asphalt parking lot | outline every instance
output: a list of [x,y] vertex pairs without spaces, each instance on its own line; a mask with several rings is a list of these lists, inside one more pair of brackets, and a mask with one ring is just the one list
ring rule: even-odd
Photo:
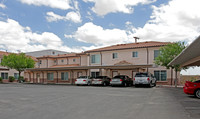
[[21,84],[0,84],[0,119],[200,119],[200,100],[190,96],[184,94],[181,88],[170,88],[162,87],[146,88],[142,87],[138,88],[132,87],[113,87],[83,86],[57,85],[43,85]]

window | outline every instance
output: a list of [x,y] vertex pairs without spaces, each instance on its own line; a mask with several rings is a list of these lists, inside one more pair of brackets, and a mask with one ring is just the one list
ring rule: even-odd
[[14,78],[17,79],[19,78],[19,73],[14,73]]
[[55,53],[53,50],[52,54],[54,55]]
[[161,70],[157,71],[154,71],[154,75],[157,81],[166,81],[167,79],[167,72],[164,70],[159,71]]
[[138,57],[138,52],[136,51],[137,52],[132,52],[132,57]]
[[73,62],[76,62],[76,59],[73,59]]
[[91,72],[91,77],[95,78],[99,76],[101,74],[98,72]]
[[54,76],[53,73],[47,73],[47,80],[54,80]]
[[39,60],[39,64],[42,64],[42,60]]
[[154,50],[154,59],[159,56],[160,52],[160,50]]
[[6,73],[2,72],[1,75],[2,79],[8,79],[8,73]]
[[68,80],[68,72],[61,72],[61,80]]
[[56,61],[58,60],[54,60],[54,63],[58,62]]
[[62,64],[64,61],[65,60],[61,60]]
[[113,60],[114,59],[118,58],[118,54],[117,53],[113,53],[112,56]]
[[96,63],[94,64],[100,63],[100,55],[98,54],[94,55],[91,55],[91,63]]

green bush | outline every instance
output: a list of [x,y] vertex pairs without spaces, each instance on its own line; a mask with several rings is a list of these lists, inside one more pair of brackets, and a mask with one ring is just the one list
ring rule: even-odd
[[0,83],[3,83],[2,77],[0,77]]
[[19,82],[22,83],[20,82],[25,82],[23,75],[22,77],[21,75],[18,79]]
[[9,82],[13,82],[15,79],[13,76],[9,76]]

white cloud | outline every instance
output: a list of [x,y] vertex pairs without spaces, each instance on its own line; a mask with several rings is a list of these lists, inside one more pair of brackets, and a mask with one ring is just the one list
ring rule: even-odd
[[200,15],[198,11],[200,11],[200,6],[199,8],[200,1],[194,0],[189,0],[191,1],[185,0],[172,0],[166,5],[162,5],[158,7],[154,6],[152,7],[153,11],[151,18],[142,28],[134,28],[132,29],[134,33],[131,35],[136,36],[137,36],[144,40],[166,41],[182,41],[187,40],[190,44],[195,37],[199,36],[200,29],[200,25],[199,23],[200,19]]
[[95,4],[93,8],[92,6],[92,11],[96,13],[98,15],[103,16],[109,13],[123,12],[124,13],[132,13],[133,11],[133,6],[137,6],[139,4],[147,4],[157,1],[155,0],[82,0],[85,2],[93,2]]
[[46,18],[48,22],[52,22],[61,20],[68,21],[66,20],[71,21],[75,23],[79,23],[82,22],[80,13],[78,12],[69,12],[65,15],[67,16],[61,16],[56,14],[52,12],[47,12],[47,14]]
[[62,40],[56,35],[54,33],[46,32],[40,33],[42,34],[32,32],[30,28],[21,26],[17,21],[10,19],[5,20],[7,21],[0,21],[0,48],[11,52],[15,52],[18,50],[22,51],[23,52],[38,50],[51,49],[55,49],[70,52],[80,52],[83,48],[80,47],[76,48],[70,48],[66,46],[64,46]]
[[7,7],[2,3],[0,3],[0,8],[5,9]]
[[72,9],[71,5],[70,7],[71,1],[72,0],[20,0],[22,3],[30,5],[43,6],[49,6],[47,7],[62,9],[63,10]]
[[[100,26],[98,26],[94,24],[91,22],[87,23],[86,23],[82,26],[78,28],[78,29],[73,36],[76,39],[79,41],[87,43],[95,44],[97,46],[103,46],[112,45],[114,44],[128,42],[128,40],[127,35],[125,30],[115,29],[105,29]],[[72,37],[72,35],[65,35],[65,37],[70,38]]]

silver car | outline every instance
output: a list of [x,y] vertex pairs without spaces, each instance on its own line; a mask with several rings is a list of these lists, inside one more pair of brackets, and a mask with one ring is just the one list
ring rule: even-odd
[[75,81],[75,84],[78,85],[91,85],[92,78],[89,76],[82,76],[78,77]]
[[134,80],[134,84],[136,88],[138,85],[148,85],[149,87],[156,86],[156,79],[151,73],[147,72],[139,72],[137,73],[136,74]]

